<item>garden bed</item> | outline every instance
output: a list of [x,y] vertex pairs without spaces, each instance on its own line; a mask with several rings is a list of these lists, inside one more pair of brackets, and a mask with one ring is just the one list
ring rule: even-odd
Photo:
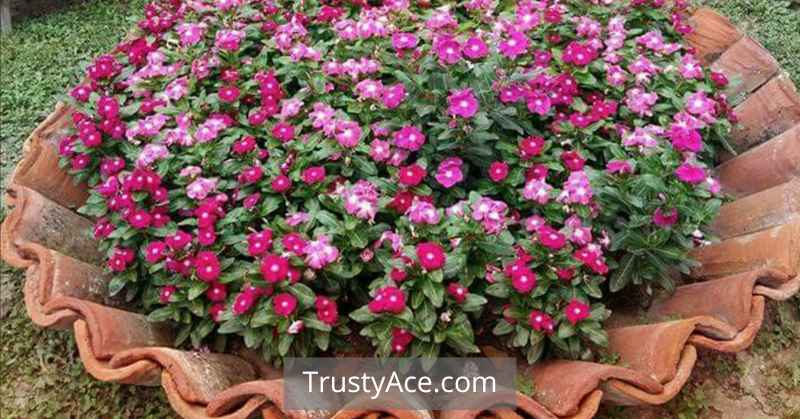
[[[764,68],[743,73],[742,96],[748,96],[738,106],[742,126],[733,137],[740,151],[750,150],[725,162],[719,169],[724,188],[740,198],[724,208],[715,228],[725,241],[698,250],[696,256],[703,264],[693,276],[710,280],[680,288],[676,295],[652,308],[648,318],[674,320],[657,324],[620,327],[610,331],[611,350],[620,354],[622,367],[560,360],[534,367],[535,392],[533,399],[520,395],[522,410],[535,417],[592,415],[601,399],[622,404],[663,403],[674,396],[688,377],[696,357],[695,346],[730,352],[748,347],[760,325],[766,298],[784,299],[796,291],[800,233],[797,221],[798,189],[792,180],[798,173],[798,98],[791,83],[771,62],[767,53],[714,13],[702,9],[694,18],[698,26],[692,41],[705,57],[722,70]],[[269,416],[280,402],[280,381],[267,380],[273,372],[249,357],[188,352],[165,348],[172,344],[171,332],[145,322],[141,316],[108,307],[102,270],[91,265],[98,261],[93,242],[79,234],[66,234],[65,228],[79,230],[86,221],[66,209],[80,205],[86,194],[57,169],[57,155],[53,148],[58,131],[67,123],[66,109],[60,108],[28,139],[24,158],[12,179],[7,202],[14,207],[3,226],[3,256],[16,267],[27,267],[26,303],[32,318],[38,325],[72,327],[87,370],[100,379],[139,384],[162,383],[175,410],[188,417],[219,416],[237,407],[236,416],[264,408]],[[613,321],[620,325],[636,322],[619,314]],[[117,324],[131,325],[120,331]],[[420,418],[430,414],[418,411]]]

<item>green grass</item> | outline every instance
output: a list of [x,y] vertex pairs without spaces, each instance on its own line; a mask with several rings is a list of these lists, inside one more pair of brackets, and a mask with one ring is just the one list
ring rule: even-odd
[[[15,20],[15,32],[0,39],[0,177],[5,178],[15,165],[23,140],[52,110],[58,94],[62,94],[79,79],[82,67],[92,57],[113,47],[132,24],[130,16],[141,12],[142,0],[93,0],[70,2],[70,6],[41,17]],[[74,417],[167,417],[172,415],[161,389],[100,383],[85,373],[76,352],[71,332],[43,330],[32,325],[27,317],[22,300],[22,274],[0,264],[0,418]],[[731,18],[770,50],[795,81],[800,85],[800,54],[796,53],[800,42],[800,10],[789,1],[763,0],[709,0],[702,2],[716,8]],[[677,402],[674,412],[684,414],[703,406],[702,399],[693,392]],[[793,365],[786,381],[800,382],[800,367]],[[784,336],[768,332],[764,342],[782,341]]]

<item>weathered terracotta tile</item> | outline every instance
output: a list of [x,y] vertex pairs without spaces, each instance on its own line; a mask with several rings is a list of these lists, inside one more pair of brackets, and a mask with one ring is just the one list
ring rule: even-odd
[[[242,410],[241,406],[243,402],[248,402],[255,398],[261,400],[263,404],[271,404],[284,416],[291,419],[308,419],[329,418],[335,412],[307,410],[286,410],[283,403],[284,397],[282,379],[249,381],[229,388],[217,395],[217,397],[209,403],[206,409],[207,413],[213,417],[232,414],[233,412]],[[253,403],[245,403],[246,406]]]
[[12,191],[16,197],[15,206],[3,222],[1,238],[3,251],[3,258],[12,264],[19,263],[16,259],[27,260],[31,259],[20,253],[18,246],[27,243],[34,243],[88,263],[97,264],[102,264],[103,258],[97,247],[97,242],[91,238],[93,224],[90,221],[76,214],[70,210],[46,198],[34,190],[25,187],[15,186]]
[[[206,405],[188,401],[183,398],[171,374],[167,371],[163,371],[161,377],[161,383],[170,405],[176,413],[185,419],[210,419],[213,417],[206,414]],[[245,419],[257,417],[258,409],[264,402],[263,398],[259,397],[248,400],[241,408],[229,414],[220,416],[213,416],[214,419]],[[260,417],[271,419],[284,419],[284,417],[277,415],[263,415]]]
[[610,379],[602,385],[603,395],[603,400],[612,404],[632,406],[635,405],[658,405],[663,404],[674,398],[681,390],[691,375],[692,371],[697,359],[697,351],[695,347],[691,345],[686,345],[683,349],[679,363],[677,364],[675,376],[668,382],[663,385],[661,391],[656,393],[650,392],[632,383],[617,379]]
[[696,323],[693,319],[687,319],[653,324],[627,327],[609,330],[609,350],[620,355],[620,364],[646,375],[656,381],[663,384],[671,380],[675,375],[677,366],[686,342],[695,329]]
[[534,398],[556,416],[567,416],[577,414],[584,398],[600,387],[601,383],[610,379],[616,379],[626,382],[650,394],[660,394],[663,390],[663,386],[656,380],[646,375],[630,369],[617,366],[577,361],[555,360],[536,364],[527,371],[533,381],[535,389]]
[[695,30],[685,38],[689,44],[697,50],[698,57],[707,63],[711,63],[722,53],[742,37],[741,32],[725,17],[720,15],[711,9],[703,7],[697,10],[691,18],[691,23]]
[[110,366],[108,360],[100,359],[95,356],[92,350],[91,337],[88,324],[85,320],[79,319],[73,325],[75,340],[78,347],[80,357],[85,369],[94,377],[102,381],[108,381],[126,384],[147,385],[156,385],[160,382],[161,370],[161,366],[154,362],[147,360],[138,361],[122,367],[116,368]]
[[730,339],[717,339],[711,336],[707,336],[700,334],[694,334],[689,339],[689,343],[699,347],[719,352],[732,353],[739,352],[747,348],[751,345],[763,322],[765,306],[765,298],[762,296],[751,296],[751,304],[750,319],[746,326]]
[[53,113],[37,127],[26,141],[23,148],[23,157],[10,177],[8,185],[21,185],[35,190],[53,201],[70,208],[75,208],[83,204],[88,196],[86,185],[76,185],[67,172],[59,167],[58,143],[63,130],[71,124],[71,110],[65,105],[59,103]]
[[94,303],[64,296],[56,296],[46,303],[44,307],[47,312],[68,309],[80,313],[81,317],[86,320],[91,337],[92,351],[94,355],[100,359],[107,359],[124,350],[135,348],[172,345],[174,341],[174,335],[171,327],[165,324],[149,322],[143,315],[109,307]]
[[[464,406],[460,400],[456,399],[451,403],[452,407],[441,411],[440,419],[474,419],[479,417],[504,419],[503,418],[513,419],[516,417],[524,417],[508,407],[501,405],[483,410],[467,410],[459,409],[459,406]],[[530,397],[518,392],[516,399],[516,410],[528,417],[546,419],[554,419],[558,417],[551,413],[542,405]],[[483,398],[477,402],[490,407],[494,402],[490,399],[495,396],[491,394],[487,394],[483,396],[476,396]],[[474,403],[474,396],[470,396]]]
[[760,232],[725,240],[721,242],[697,248],[691,252],[691,256],[701,263],[700,267],[692,270],[692,277],[705,278],[719,277],[764,268],[774,269],[792,277],[797,275],[798,267],[800,260],[800,222],[794,222]]
[[752,319],[752,299],[754,288],[757,283],[771,284],[778,285],[789,280],[788,276],[780,272],[766,269],[732,275],[714,280],[699,282],[678,287],[674,294],[656,300],[647,312],[652,316],[659,317],[679,316],[685,318],[700,316],[710,316],[731,325],[737,332],[744,329]]
[[800,123],[800,97],[798,97],[796,89],[787,73],[781,72],[733,109],[739,118],[739,124],[731,131],[730,142],[738,152],[743,152],[752,147],[779,135]]
[[216,353],[204,353],[179,350],[166,347],[146,347],[151,345],[137,345],[127,350],[116,352],[111,360],[110,365],[115,368],[131,364],[140,360],[150,360],[158,363],[168,372],[174,381],[183,399],[191,403],[207,404],[221,392],[230,387],[256,378],[256,373],[250,364],[241,358],[232,355]]
[[735,196],[744,196],[774,187],[800,176],[800,124],[798,124],[774,138],[740,155],[725,162],[716,169],[716,171],[724,191]]
[[779,64],[771,54],[755,40],[748,36],[744,36],[729,48],[711,65],[711,69],[727,75],[731,82],[726,92],[732,104],[736,104],[742,101],[744,97],[762,85],[778,72]]
[[711,226],[711,230],[722,239],[729,238],[756,232],[779,225],[791,222],[800,218],[800,177],[788,182],[736,200],[722,206],[719,215]]

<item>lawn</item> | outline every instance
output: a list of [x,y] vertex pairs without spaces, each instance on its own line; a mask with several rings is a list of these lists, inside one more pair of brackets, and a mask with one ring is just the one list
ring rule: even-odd
[[[83,66],[92,56],[111,49],[133,23],[144,1],[140,0],[92,0],[70,2],[69,6],[43,16],[16,20],[14,33],[0,39],[0,175],[4,180],[18,159],[22,141],[53,108],[57,96],[77,81]],[[0,418],[59,417],[169,417],[173,415],[160,389],[117,385],[97,382],[84,372],[76,351],[71,332],[47,331],[34,327],[27,318],[22,301],[22,275],[5,265],[0,265],[0,407]],[[795,81],[800,85],[800,30],[800,10],[797,3],[772,0],[706,0],[706,4],[718,8],[771,50]],[[774,352],[800,346],[800,338],[794,330],[798,330],[798,301],[773,306],[772,315],[755,351]],[[707,397],[702,391],[705,381],[691,383],[690,391],[664,409],[648,412],[660,417],[705,417],[720,399]],[[750,364],[746,357],[712,358],[707,367],[714,372],[743,372]],[[793,389],[800,388],[800,364],[790,364],[784,382],[795,383],[790,394],[800,397]],[[609,416],[624,415],[620,410],[606,412]],[[757,398],[760,404],[771,403],[768,394],[763,401]],[[769,394],[779,391],[765,386]]]

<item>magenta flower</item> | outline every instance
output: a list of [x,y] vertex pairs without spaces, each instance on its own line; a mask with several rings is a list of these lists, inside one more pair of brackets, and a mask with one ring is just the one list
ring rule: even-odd
[[463,163],[461,159],[456,157],[443,160],[438,167],[435,178],[440,184],[446,188],[451,188],[464,179],[464,175],[461,169]]
[[590,307],[586,304],[576,299],[574,299],[565,307],[564,311],[568,321],[574,326],[581,321],[587,319],[590,315]]
[[418,42],[418,38],[413,34],[409,33],[398,32],[393,34],[391,39],[392,47],[397,50],[410,49],[415,48]]
[[245,38],[246,34],[244,31],[236,30],[220,30],[216,33],[215,42],[215,47],[228,51],[234,52],[240,49],[241,41]]
[[489,54],[489,49],[486,43],[479,37],[474,36],[467,39],[464,45],[463,50],[463,54],[467,57],[473,60],[478,60],[485,57]]
[[664,211],[663,212],[661,208],[657,208],[653,214],[652,218],[652,222],[656,225],[660,227],[665,228],[670,226],[674,224],[678,221],[678,211],[674,208],[668,211]]
[[273,309],[277,315],[284,317],[289,317],[295,310],[297,306],[297,298],[293,295],[289,293],[281,293],[274,296],[272,303]]
[[509,37],[501,41],[498,46],[499,51],[506,57],[510,59],[515,59],[526,52],[530,43],[530,42],[526,35],[523,33],[512,30],[508,33]]
[[681,182],[692,184],[697,184],[701,183],[706,180],[706,174],[705,170],[701,167],[690,164],[692,163],[685,162],[674,171],[674,173]]
[[449,107],[448,111],[450,115],[466,118],[471,118],[477,113],[479,106],[478,100],[475,97],[471,88],[465,88],[465,89],[453,91],[448,97],[448,101]]
[[462,52],[461,45],[454,38],[444,37],[434,42],[434,51],[438,58],[439,62],[443,65],[453,65],[460,61]]
[[412,151],[418,151],[426,143],[426,138],[423,132],[418,128],[414,126],[406,125],[393,134],[394,145],[398,147]]
[[321,235],[315,240],[311,241],[304,247],[303,251],[306,256],[304,261],[313,269],[321,269],[331,263],[335,262],[339,255],[339,250],[330,243],[330,238],[325,235]]

